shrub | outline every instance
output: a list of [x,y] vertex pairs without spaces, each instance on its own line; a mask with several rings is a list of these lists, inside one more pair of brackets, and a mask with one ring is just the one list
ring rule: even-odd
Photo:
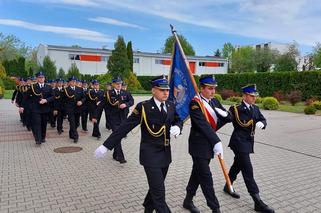
[[0,99],[3,98],[5,90],[4,85],[4,84],[1,78],[0,79]]
[[264,109],[271,110],[275,110],[279,108],[279,103],[277,99],[273,97],[265,97],[262,102],[263,106]]
[[312,103],[312,106],[315,107],[316,110],[321,110],[321,101],[316,101]]
[[142,87],[139,81],[138,80],[136,75],[132,72],[130,72],[129,76],[124,80],[128,85],[128,90],[132,92],[134,91],[141,90],[142,90]]
[[310,114],[315,114],[317,110],[316,109],[313,105],[308,105],[310,106],[306,106],[304,110],[305,114],[312,115]]
[[318,98],[316,97],[311,97],[305,101],[305,106],[311,105],[313,102],[318,101]]
[[280,101],[284,101],[285,99],[284,95],[282,91],[274,91],[272,96],[278,100],[280,103]]
[[293,91],[291,91],[288,95],[288,99],[290,103],[294,106],[294,105],[302,100],[302,95],[301,91],[297,90]]
[[222,97],[223,100],[225,100],[231,97],[238,96],[240,95],[232,90],[227,89],[223,89],[220,93]]
[[242,101],[242,97],[233,96],[228,98],[225,100],[232,102],[240,103]]
[[256,103],[262,103],[263,99],[262,97],[257,97],[256,99]]
[[219,102],[223,102],[221,101],[223,100],[221,95],[219,94],[214,94],[214,96]]

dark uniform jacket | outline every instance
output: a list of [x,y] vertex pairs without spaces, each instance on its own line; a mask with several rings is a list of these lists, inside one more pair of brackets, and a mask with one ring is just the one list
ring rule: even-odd
[[[40,88],[39,83],[34,83],[33,85],[32,83],[26,92],[26,95],[28,100],[28,104],[30,104],[30,108],[31,112],[42,113],[49,113],[51,109],[49,104],[53,101],[54,101],[54,97],[52,88],[50,85],[46,84],[44,84],[43,88]],[[39,104],[39,101],[42,99],[46,99],[47,101],[47,103],[43,104]]]
[[86,98],[85,96],[82,88],[75,86],[75,90],[74,90],[69,86],[65,88],[61,94],[63,98],[64,110],[67,112],[81,113],[81,106],[77,106],[77,102],[80,101],[83,103],[85,102]]
[[[223,117],[216,113],[218,118],[217,123],[217,128],[218,129],[214,130],[203,114],[198,102],[193,99],[190,103],[190,109],[191,129],[189,137],[189,152],[191,156],[196,157],[202,158],[209,159],[214,157],[214,153],[213,149],[215,144],[221,141],[219,137],[217,136],[216,131],[222,127],[222,126],[231,121],[231,117],[230,113],[227,117]],[[214,111],[214,106],[225,110],[218,100],[212,97],[210,104]]]
[[[167,101],[166,100],[167,114],[166,118],[163,117],[153,98],[149,100],[145,101],[138,104],[126,121],[122,123],[118,129],[112,133],[108,139],[104,142],[104,146],[110,150],[114,148],[119,141],[130,131],[136,126],[141,123],[140,164],[147,167],[151,167],[164,168],[168,166],[171,162],[170,132],[170,127],[176,125],[182,129],[183,123],[179,119],[175,111],[175,106],[173,102]],[[156,133],[162,128],[166,131],[158,137],[154,135],[149,131]],[[147,118],[145,123],[145,119],[141,118]]]
[[[98,109],[97,103],[101,103],[103,101],[104,97],[104,91],[100,89],[95,91],[95,89],[90,89],[87,93],[87,97],[88,107],[89,111],[93,113],[93,117],[95,118],[99,115],[98,110],[102,111],[104,109],[101,107]],[[102,104],[103,106],[103,103]]]
[[[265,128],[267,124],[266,120],[256,105],[252,105],[253,109],[253,110],[252,114],[250,111],[243,101],[242,102],[242,103],[237,106],[236,105],[237,110],[237,114],[235,113],[234,106],[231,106],[229,110],[232,115],[233,119],[233,122],[234,130],[230,139],[229,147],[235,152],[248,153],[253,153],[254,151],[254,139],[255,127],[256,123],[260,121],[264,124],[264,128]],[[253,124],[246,127],[241,126],[237,118],[239,118],[239,119],[243,124],[249,122],[252,118],[253,120]]]
[[[120,95],[117,95],[115,90],[113,89],[114,90],[110,90],[105,93],[104,101],[102,101],[99,105],[99,110],[103,110],[104,105],[106,105],[107,109],[108,110],[110,115],[109,117],[111,125],[115,125],[117,126],[121,124],[122,122],[126,120],[128,112],[129,107],[133,106],[134,102],[134,100],[128,91],[120,90]],[[120,107],[118,106],[122,104],[126,104],[126,108],[122,109],[118,108]]]
[[63,86],[59,92],[59,88],[57,86],[54,90],[54,110],[58,110],[59,111],[63,110],[63,95],[62,93],[64,92],[64,88]]

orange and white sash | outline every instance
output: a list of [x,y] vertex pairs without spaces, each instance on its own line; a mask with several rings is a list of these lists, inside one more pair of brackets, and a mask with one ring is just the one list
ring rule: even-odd
[[208,102],[202,99],[198,96],[196,96],[192,99],[198,102],[198,103],[206,119],[210,124],[213,129],[216,130],[217,126],[217,119],[218,119],[216,114],[214,110],[209,104]]

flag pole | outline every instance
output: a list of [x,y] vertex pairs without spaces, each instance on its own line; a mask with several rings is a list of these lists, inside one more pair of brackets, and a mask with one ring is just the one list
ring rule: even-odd
[[[192,82],[194,90],[195,90],[195,94],[199,97],[198,87],[197,86],[193,75],[190,69],[190,67],[187,59],[181,45],[177,35],[177,33],[173,26],[173,25],[170,24],[171,29],[172,33],[175,38],[175,39],[178,44],[179,48],[184,60],[186,67],[187,67],[188,73]],[[230,192],[234,192],[234,189],[232,185],[229,177],[227,171],[224,161],[221,157],[221,155],[218,155],[218,157],[222,171],[226,181],[227,186],[230,191]]]
[[175,39],[178,44],[179,48],[184,60],[186,66],[188,70],[188,73],[193,85],[194,90],[196,95],[199,96],[198,89],[197,85],[194,79],[194,77],[190,69],[190,67],[188,61],[182,48],[179,40],[175,29],[174,29],[173,25],[170,24],[171,29],[172,33],[175,38]]

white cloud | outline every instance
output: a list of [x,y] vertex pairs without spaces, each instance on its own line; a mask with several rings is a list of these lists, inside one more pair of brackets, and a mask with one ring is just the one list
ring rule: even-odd
[[145,29],[145,28],[138,25],[125,22],[119,20],[106,17],[97,17],[95,18],[89,18],[90,22],[91,21],[107,24],[119,26],[126,27],[141,29],[141,30]]
[[101,42],[114,42],[114,40],[110,37],[99,32],[85,29],[68,27],[53,26],[36,24],[19,20],[9,19],[0,19],[0,25],[14,26],[28,29],[36,31],[48,32],[57,34],[61,34],[65,36],[77,39],[87,40]]
[[[285,0],[281,1],[277,0],[206,0],[196,1],[174,0],[173,1],[161,0],[154,1],[150,0],[124,0],[120,1],[108,0],[86,0],[87,5],[93,7],[118,10],[119,9],[156,16],[171,20],[179,22],[201,27],[204,27],[227,33],[248,37],[285,42],[289,42],[295,40],[302,44],[311,45],[320,40],[321,30],[321,17],[320,13],[321,7],[319,0]],[[74,3],[70,0],[61,0],[55,3],[70,4]],[[74,5],[80,5],[75,0]]]

